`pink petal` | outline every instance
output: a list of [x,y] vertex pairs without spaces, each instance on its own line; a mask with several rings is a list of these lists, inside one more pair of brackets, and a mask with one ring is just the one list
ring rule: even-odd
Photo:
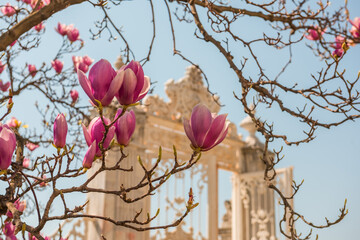
[[134,103],[134,92],[136,87],[137,81],[136,75],[134,73],[131,69],[127,69],[124,71],[124,78],[123,83],[116,97],[122,105],[128,105]]
[[[131,112],[126,112],[123,116],[119,118],[115,124],[115,130],[117,138],[117,140],[119,144],[127,146],[129,143],[132,135],[135,129],[136,123],[136,119],[135,115],[133,111],[129,111]],[[123,109],[119,109],[117,112],[116,117],[120,115]]]
[[213,119],[211,114],[209,110],[206,106],[202,104],[197,104],[194,108],[192,112],[190,123],[191,128],[195,139],[196,143],[201,147],[207,133],[211,126]]
[[226,124],[226,120],[227,114],[224,114],[217,116],[213,121],[211,126],[208,132],[202,145],[203,148],[205,149],[210,147],[214,145],[221,135],[225,130],[227,126]]
[[93,103],[97,105],[97,103],[95,101],[94,97],[92,93],[92,88],[90,84],[90,82],[86,76],[84,72],[78,69],[77,72],[80,84],[85,92]]
[[96,121],[101,117],[95,117],[95,118],[91,120],[88,126],[88,129],[91,130]]
[[111,83],[116,74],[115,70],[113,69],[111,65],[107,60],[101,59],[101,60],[94,64],[89,73],[89,80],[91,83],[92,89],[92,93],[95,99],[101,101],[104,97],[109,89]]
[[9,129],[7,125],[3,125],[3,127],[0,134],[0,169],[3,170],[7,169],[10,165],[11,163],[11,159],[16,146],[16,138],[14,133]]
[[104,149],[108,148],[115,134],[115,126],[113,125],[108,131],[106,138],[104,141],[103,146]]
[[196,142],[191,128],[189,120],[188,120],[184,118],[183,121],[184,129],[187,136],[188,137],[192,144],[195,148],[199,147]]
[[[4,124],[3,127],[4,128],[7,130],[4,134],[3,136],[7,139],[8,143],[8,147],[14,151],[14,150],[16,146],[16,138],[15,133],[11,130],[7,124]],[[0,134],[0,138],[1,136],[3,134]]]
[[211,149],[220,143],[224,140],[228,132],[228,126],[229,122],[228,124],[227,122],[225,130],[220,134],[219,138],[215,143],[215,144],[205,149],[203,149],[203,151],[207,151]]
[[97,146],[95,139],[91,144],[86,153],[84,157],[83,163],[83,167],[86,168],[91,168],[93,162],[95,157],[96,149],[96,144]]
[[137,81],[136,87],[134,91],[134,97],[139,98],[137,97],[141,94],[144,87],[144,73],[142,68],[139,62],[136,62],[134,63],[136,67],[136,71],[134,71],[135,75],[136,75]]
[[150,88],[150,78],[148,76],[144,76],[144,82],[143,89],[142,89],[140,94],[137,99],[136,102],[139,101],[145,97],[148,92]]
[[83,124],[82,123],[82,127],[85,139],[88,146],[92,145],[91,144],[91,137],[85,125]]
[[124,73],[123,71],[119,73],[118,73],[112,81],[107,92],[106,93],[104,97],[101,101],[103,105],[104,106],[105,106],[109,105],[114,97],[121,87],[122,84],[124,79]]

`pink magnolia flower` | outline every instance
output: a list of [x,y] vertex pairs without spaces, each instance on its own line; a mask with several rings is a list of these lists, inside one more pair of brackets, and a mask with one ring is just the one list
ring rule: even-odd
[[317,40],[321,39],[321,38],[325,31],[320,29],[318,26],[314,26],[314,28],[312,29],[308,29],[307,33],[309,33],[304,37],[310,40]]
[[95,64],[91,69],[89,74],[89,78],[87,78],[84,72],[79,69],[77,71],[80,84],[85,92],[88,96],[94,105],[98,106],[98,100],[104,107],[110,104],[115,95],[119,90],[123,81],[124,71],[116,73],[109,62],[103,59]]
[[[18,199],[14,202],[14,206],[18,211],[23,212],[24,212],[24,211],[26,208],[26,201],[24,200],[25,201],[20,201],[20,199]],[[13,218],[13,216],[12,212],[8,211],[7,211],[6,215],[10,218]]]
[[186,135],[190,139],[191,143],[191,147],[195,150],[200,151],[207,151],[214,147],[223,141],[227,134],[229,122],[226,121],[227,114],[223,114],[218,116],[212,114],[206,106],[202,104],[198,104],[193,108],[190,121],[186,119],[183,120],[184,127]]
[[54,140],[54,145],[58,148],[62,148],[64,147],[66,143],[66,139],[68,128],[65,116],[61,113],[60,115],[59,113],[55,120],[53,128]]
[[24,158],[23,161],[23,166],[24,168],[28,168],[30,165],[30,159],[26,158]]
[[[89,125],[87,129],[83,123],[82,127],[85,139],[88,146],[90,146],[95,140],[96,142],[96,156],[100,156],[102,155],[101,151],[99,147],[99,144],[102,140],[104,136],[105,130],[101,117],[97,117],[93,119],[92,120]],[[113,125],[108,131],[108,132],[103,144],[103,148],[106,149],[108,148],[114,136],[115,132],[115,128]],[[106,125],[109,125],[111,122],[108,118],[104,117],[103,118]]]
[[34,29],[38,32],[39,32],[46,27],[45,26],[42,21],[41,23],[35,26],[34,25]]
[[[84,73],[88,73],[87,72],[89,68],[89,66],[82,62],[80,62],[77,69],[78,69],[84,72]],[[77,73],[77,70],[76,71]]]
[[14,236],[15,230],[15,224],[14,226],[12,222],[5,222],[3,230],[4,235],[6,236],[6,240],[15,240],[17,239],[15,235]]
[[90,56],[84,55],[86,56],[82,57],[82,62],[88,66],[90,66],[94,61],[95,60],[89,57]]
[[360,40],[360,17],[355,17],[353,21],[350,20],[351,25],[352,23],[352,29],[351,27],[350,32],[354,38],[358,39],[359,42]]
[[[136,123],[135,113],[131,110],[130,112],[125,112],[124,115],[119,118],[114,125],[115,125],[115,130],[117,141],[120,145],[122,145],[127,146],[129,143],[134,132]],[[117,112],[115,118],[116,119],[122,113],[122,109],[120,107]]]
[[94,140],[88,149],[86,153],[82,165],[83,163],[83,167],[88,169],[91,168],[93,162],[95,158],[96,151],[97,145],[96,140]]
[[27,142],[25,146],[31,151],[33,151],[39,147],[39,145],[29,142],[28,143]]
[[52,66],[57,73],[60,74],[62,72],[63,66],[64,63],[61,61],[57,59],[55,59],[55,60],[51,62]]
[[37,72],[36,66],[31,64],[28,64],[28,70],[31,76],[34,77],[35,77],[35,76]]
[[3,83],[3,82],[0,78],[0,90],[4,92],[6,92],[10,86],[10,82]]
[[344,53],[344,48],[348,48],[348,43],[346,41],[345,37],[338,35],[335,39],[335,44],[333,44],[330,46],[336,49],[332,52],[332,55],[335,57],[339,57],[340,59]]
[[5,123],[11,128],[19,128],[21,125],[21,121],[19,121],[14,117],[13,117]]
[[39,185],[41,186],[39,187],[44,187],[50,185],[48,184],[50,183],[46,182],[47,178],[45,174],[43,175],[41,176],[43,177],[41,177],[43,181],[41,181]]
[[72,56],[73,63],[74,65],[74,69],[76,73],[78,68],[79,69],[85,73],[87,73],[88,70],[90,65],[92,64],[93,60],[87,56],[82,57],[80,56]]
[[1,124],[0,122],[0,170],[4,170],[8,168],[10,166],[12,157],[13,154],[16,146],[16,137],[13,131],[5,124]]
[[72,24],[67,26],[67,35],[68,39],[72,42],[74,42],[78,40],[79,40],[79,30],[76,28],[75,28]]
[[338,58],[342,57],[342,56],[344,52],[344,50],[340,48],[339,49],[335,49],[332,53],[333,56],[336,57],[340,57]]
[[55,29],[59,34],[63,36],[67,35],[67,25],[63,24],[62,25],[59,21],[58,24],[56,28]]
[[78,100],[79,94],[77,90],[71,90],[70,93],[70,95],[72,99],[72,103],[74,103]]
[[9,3],[7,3],[3,8],[2,6],[1,11],[4,15],[9,17],[13,16],[16,12],[16,8],[14,7]]
[[335,44],[333,44],[330,46],[336,49],[342,48],[342,46],[346,39],[345,38],[345,37],[339,35],[339,37],[338,35],[335,39]]
[[3,72],[6,66],[6,64],[2,64],[2,62],[0,59],[0,74]]
[[150,88],[150,81],[149,77],[145,76],[142,68],[139,62],[131,61],[128,65],[124,65],[118,70],[118,74],[123,82],[122,86],[117,92],[116,97],[121,105],[129,105],[137,102],[145,97]]

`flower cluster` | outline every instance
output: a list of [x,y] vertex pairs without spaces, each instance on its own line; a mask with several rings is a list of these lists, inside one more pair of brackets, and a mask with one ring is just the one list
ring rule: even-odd
[[[20,199],[18,199],[14,202],[14,206],[19,212],[23,213],[26,208],[26,201],[24,200],[25,201],[20,201]],[[13,214],[8,210],[6,214],[9,218],[13,218]]]
[[330,45],[335,49],[332,54],[335,58],[336,57],[340,58],[348,48],[349,47],[347,42],[345,38],[341,36],[337,36],[335,39],[335,44]]
[[116,72],[107,60],[102,59],[92,67],[89,74],[89,78],[86,76],[84,71],[79,68],[77,72],[80,84],[90,99],[93,105],[99,106],[100,103],[103,106],[109,106],[115,95],[121,105],[130,105],[142,100],[150,89],[150,79],[145,75],[141,66],[138,62],[133,61],[126,65],[125,65]]
[[74,66],[75,73],[76,71],[77,73],[77,69],[79,69],[85,73],[87,73],[88,70],[90,65],[92,64],[94,60],[89,57],[87,55],[83,57],[79,56],[73,56],[72,59]]
[[62,72],[63,66],[64,63],[61,61],[57,59],[55,59],[55,60],[51,62],[52,66],[58,75],[59,74]]
[[[350,30],[348,31],[352,34],[353,40],[349,40],[344,37],[340,35],[336,36],[335,39],[334,44],[333,42],[330,46],[335,49],[332,53],[332,55],[336,59],[341,58],[345,52],[349,49],[349,46],[353,45],[356,43],[360,43],[360,19],[359,17],[355,17],[353,21],[349,20],[352,26]],[[326,29],[321,29],[321,28],[317,26],[313,26],[307,30],[307,34],[304,34],[305,38],[315,41],[320,40],[322,39],[322,35],[325,33]]]
[[[132,61],[127,65],[122,66],[118,71],[114,70],[109,62],[103,59],[94,64],[90,71],[88,76],[80,69],[77,71],[80,84],[90,100],[91,104],[101,109],[104,106],[108,106],[115,97],[123,107],[118,109],[113,121],[103,116],[94,118],[87,127],[83,124],[82,126],[86,142],[89,147],[84,157],[83,164],[83,168],[90,168],[95,158],[103,156],[103,152],[108,149],[115,134],[118,144],[123,147],[128,145],[135,130],[136,122],[135,112],[131,111],[125,111],[127,107],[132,105],[143,99],[149,90],[150,86],[150,81],[149,77],[145,76],[142,68],[139,62]],[[196,152],[207,151],[211,149],[223,141],[227,133],[229,124],[226,120],[226,114],[217,116],[210,113],[206,106],[199,104],[192,111],[191,121],[184,119],[184,126],[186,134],[191,142],[191,146]]]
[[[118,109],[114,119],[112,121],[102,115],[93,119],[87,127],[82,123],[82,128],[86,142],[89,147],[85,155],[83,162],[83,168],[90,168],[94,159],[101,156],[111,147],[111,143],[115,135],[118,144],[123,147],[128,145],[135,130],[136,123],[136,119],[134,111],[127,111],[128,107],[143,99],[149,90],[150,86],[150,79],[146,76],[139,62],[132,61],[128,64],[115,71],[107,60],[103,59],[94,64],[87,77],[79,65],[83,64],[88,66],[92,64],[93,60],[87,56],[82,57],[73,57],[74,62],[78,64],[77,71],[79,82],[84,91],[89,98],[92,105],[100,109],[101,113],[103,107],[109,105],[115,97],[122,106]],[[196,151],[208,151],[220,143],[226,137],[228,126],[225,114],[217,116],[210,113],[206,106],[199,104],[193,110],[190,120],[184,119],[184,127],[186,134],[191,142],[191,147]],[[15,117],[8,121],[9,126],[5,124],[0,126],[0,141],[6,142],[6,148],[0,149],[0,169],[3,170],[9,167],[16,144],[16,138],[10,127],[16,129],[20,127],[21,123]],[[68,129],[67,123],[65,115],[61,113],[56,118],[53,125],[53,145],[59,150],[66,147],[66,140]],[[52,65],[56,72],[60,73],[64,64],[58,60],[53,60]],[[79,94],[76,90],[71,90],[70,95],[73,104],[77,101]],[[29,142],[25,145],[30,151],[34,151],[39,145]],[[30,75],[35,76],[37,71],[35,65],[28,65]],[[26,159],[22,165],[27,168],[30,164],[30,160]]]
[[321,30],[318,26],[314,26],[314,28],[312,29],[308,29],[307,33],[309,33],[304,37],[310,40],[317,40],[321,39],[322,35],[324,34],[325,30]]
[[[145,75],[139,62],[133,61],[116,71],[107,60],[102,59],[96,63],[90,70],[88,78],[84,71],[79,66],[77,71],[80,84],[90,100],[91,104],[100,108],[109,105],[115,97],[123,107],[118,110],[114,120],[112,121],[105,117],[98,117],[93,119],[87,128],[84,124],[83,129],[86,142],[89,148],[85,155],[83,163],[84,168],[90,168],[95,157],[100,157],[106,149],[110,147],[110,143],[116,133],[117,143],[122,146],[126,146],[130,143],[131,137],[134,133],[136,120],[134,111],[125,111],[128,106],[136,103],[145,97],[150,87],[150,79]],[[106,135],[105,140],[103,135]]]
[[[29,6],[33,9],[37,6],[39,6],[35,9],[38,10],[42,8],[50,3],[50,0],[39,0],[41,1],[35,0],[19,0],[26,4],[31,5]],[[12,6],[10,3],[8,3],[3,7],[1,9],[2,14],[8,17],[10,17],[14,15],[17,11],[18,10],[17,7]],[[44,28],[42,28],[39,26],[38,29],[36,27],[34,28],[38,31],[39,31]],[[40,25],[41,24],[43,23],[38,24]],[[38,30],[39,29],[40,27],[40,30]]]
[[[150,79],[146,76],[139,62],[132,61],[116,71],[107,60],[103,59],[94,64],[87,76],[81,68],[77,66],[77,72],[79,83],[90,100],[91,104],[99,110],[100,116],[92,119],[88,126],[82,125],[83,134],[88,147],[84,157],[82,165],[84,170],[91,168],[96,158],[104,158],[105,153],[117,142],[121,149],[129,145],[136,127],[136,116],[134,111],[129,108],[145,97],[150,87]],[[190,120],[184,119],[184,127],[186,134],[190,140],[195,155],[201,151],[208,151],[223,141],[226,136],[229,124],[226,120],[226,114],[218,115],[212,114],[206,106],[200,104],[194,107]],[[0,170],[6,170],[10,165],[16,146],[16,135],[22,123],[13,117],[4,124],[0,124]],[[59,155],[62,149],[66,155],[67,150],[66,141],[68,133],[68,125],[65,114],[61,113],[53,120],[53,145],[57,150]],[[7,239],[17,240],[15,226],[11,221],[18,213],[22,214],[26,208],[26,201],[21,201],[18,197],[13,203],[14,208],[6,212],[7,219],[3,226],[3,233]],[[121,106],[111,120],[103,115],[103,108],[111,103],[116,98]],[[35,179],[34,185],[45,187],[52,181],[44,173]],[[62,73],[63,63],[55,59],[51,64],[57,73]],[[32,152],[39,147],[38,143],[27,140],[26,147]],[[79,94],[74,88],[69,94],[73,105],[78,100]],[[87,56],[76,59],[88,66],[92,64],[93,60]],[[33,78],[37,72],[35,65],[28,64],[29,73]],[[29,170],[30,159],[24,157],[22,167]],[[28,239],[36,240],[36,237],[29,233]],[[0,89],[2,83],[0,79]],[[42,238],[49,239],[47,236]]]
[[352,21],[350,20],[351,25],[352,23],[352,29],[351,27],[350,32],[355,39],[355,42],[359,43],[360,41],[360,17],[354,17],[356,18]]
[[7,121],[6,124],[11,128],[18,129],[21,125],[21,121],[20,121],[14,117],[13,117]]
[[9,3],[8,3],[3,7],[2,6],[1,11],[5,16],[9,17],[13,16],[16,12],[17,9]]
[[69,41],[72,42],[74,42],[78,40],[81,40],[79,34],[79,30],[76,28],[75,28],[73,24],[67,25],[60,23],[59,22],[57,26],[55,29],[59,34],[63,36],[67,36]]

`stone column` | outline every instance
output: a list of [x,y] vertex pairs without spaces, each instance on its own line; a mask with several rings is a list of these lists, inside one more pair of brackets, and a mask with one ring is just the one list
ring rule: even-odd
[[232,240],[243,240],[243,235],[244,231],[243,226],[244,226],[243,221],[243,210],[241,197],[240,182],[240,177],[239,173],[233,173],[232,178],[232,231],[231,233],[232,235]]
[[209,156],[211,157],[207,160],[208,164],[208,219],[208,240],[217,240],[218,238],[218,173],[217,168],[216,157],[214,156]]

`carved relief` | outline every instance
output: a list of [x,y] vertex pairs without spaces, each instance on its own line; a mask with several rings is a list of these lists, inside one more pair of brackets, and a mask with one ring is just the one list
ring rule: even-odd
[[251,224],[255,225],[256,223],[258,230],[256,234],[256,238],[254,235],[251,239],[252,240],[269,240],[270,232],[269,234],[268,224],[273,216],[273,214],[269,213],[262,209],[258,209],[257,211],[252,210],[251,213]]
[[220,110],[220,106],[213,99],[219,100],[217,96],[212,96],[203,84],[201,73],[195,66],[188,66],[185,76],[176,82],[172,79],[166,82],[165,87],[165,91],[170,101],[166,102],[157,95],[147,97],[144,101],[144,110],[151,114],[173,120],[181,120],[182,117],[189,117],[194,106],[199,103],[203,103],[209,108],[211,112],[217,112]]

